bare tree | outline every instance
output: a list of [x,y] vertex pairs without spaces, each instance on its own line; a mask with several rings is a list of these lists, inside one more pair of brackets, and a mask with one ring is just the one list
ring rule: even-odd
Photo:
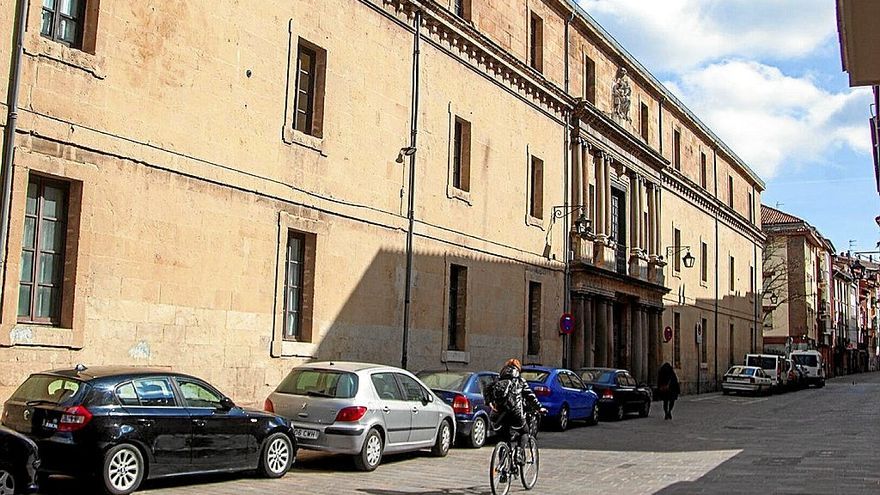
[[794,270],[804,270],[804,260],[798,259],[792,259],[786,255],[788,237],[780,235],[775,236],[769,235],[763,250],[762,260],[763,264],[763,292],[762,311],[763,326],[767,327],[771,323],[774,311],[780,306],[788,303],[806,301],[806,289],[798,284],[789,284],[789,274]]

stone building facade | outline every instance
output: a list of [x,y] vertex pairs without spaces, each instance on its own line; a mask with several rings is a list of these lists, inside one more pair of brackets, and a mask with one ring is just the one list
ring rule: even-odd
[[[558,0],[344,0],[336,3],[293,0],[268,9],[248,1],[223,7],[198,1],[134,2],[83,0],[78,11],[62,12],[32,1],[26,17],[11,182],[9,230],[0,309],[0,400],[31,372],[78,363],[165,366],[204,377],[241,402],[260,402],[290,368],[310,359],[349,359],[399,364],[405,352],[409,368],[450,367],[495,368],[510,355],[548,364],[629,366],[646,382],[661,361],[674,361],[687,388],[711,387],[719,365],[754,346],[757,312],[752,310],[762,237],[755,211],[764,184],[738,157],[573,2]],[[11,40],[18,1],[0,6],[0,30]],[[412,277],[406,276],[408,199],[413,198]],[[570,338],[559,336],[557,319],[568,309],[579,324]],[[401,342],[406,286],[411,287],[409,343],[404,350]],[[688,249],[706,268],[680,268],[678,260]],[[11,62],[0,95],[9,110]],[[591,227],[574,234],[574,219],[583,213]],[[14,46],[0,45],[0,60],[11,61]],[[704,320],[703,344],[695,344],[695,325]],[[665,327],[675,328],[668,343],[663,337]]]

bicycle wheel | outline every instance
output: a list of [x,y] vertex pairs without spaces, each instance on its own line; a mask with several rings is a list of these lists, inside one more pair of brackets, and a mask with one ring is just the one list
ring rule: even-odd
[[493,495],[505,495],[510,491],[511,483],[511,462],[512,458],[510,446],[505,442],[499,442],[496,446],[493,452],[490,464],[490,470],[489,470],[491,490]]
[[520,470],[520,479],[523,487],[527,490],[531,490],[537,483],[539,471],[539,452],[537,443],[534,437],[528,434],[523,442],[524,448],[524,461]]

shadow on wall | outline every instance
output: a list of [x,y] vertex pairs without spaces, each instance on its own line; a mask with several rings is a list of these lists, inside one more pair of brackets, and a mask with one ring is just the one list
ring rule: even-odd
[[[692,394],[718,390],[718,381],[732,364],[742,364],[746,353],[759,352],[763,349],[762,325],[760,309],[755,313],[758,296],[752,293],[741,295],[727,295],[718,300],[711,298],[698,298],[693,303],[675,305],[665,304],[662,331],[669,326],[673,331],[673,338],[667,343],[661,334],[661,362],[675,363],[676,343],[676,313],[678,317],[680,331],[678,345],[681,353],[680,366],[676,366],[683,393]],[[702,328],[702,337],[698,340],[698,327]],[[716,301],[717,305],[717,328],[716,323]]]
[[[408,368],[412,370],[449,366],[473,369],[498,369],[507,358],[517,357],[525,361],[527,351],[526,336],[529,282],[541,283],[540,317],[542,337],[539,354],[543,362],[553,364],[561,359],[561,339],[556,329],[556,319],[562,310],[562,272],[488,256],[460,256],[449,251],[434,254],[418,253],[413,257],[413,265],[408,354]],[[314,359],[374,362],[397,366],[401,365],[406,261],[405,252],[381,250],[375,256],[328,324],[316,319]],[[315,299],[332,292],[333,279],[347,275],[342,272],[319,281],[326,285],[315,290]]]

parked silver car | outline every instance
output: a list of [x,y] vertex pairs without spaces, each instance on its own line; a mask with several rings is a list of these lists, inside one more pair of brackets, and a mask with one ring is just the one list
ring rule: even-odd
[[266,409],[290,419],[300,448],[353,455],[356,468],[369,472],[379,465],[384,453],[401,452],[431,448],[434,456],[446,456],[455,434],[455,416],[452,408],[441,400],[415,376],[402,369],[381,365],[350,362],[317,362],[294,368],[266,400]]

